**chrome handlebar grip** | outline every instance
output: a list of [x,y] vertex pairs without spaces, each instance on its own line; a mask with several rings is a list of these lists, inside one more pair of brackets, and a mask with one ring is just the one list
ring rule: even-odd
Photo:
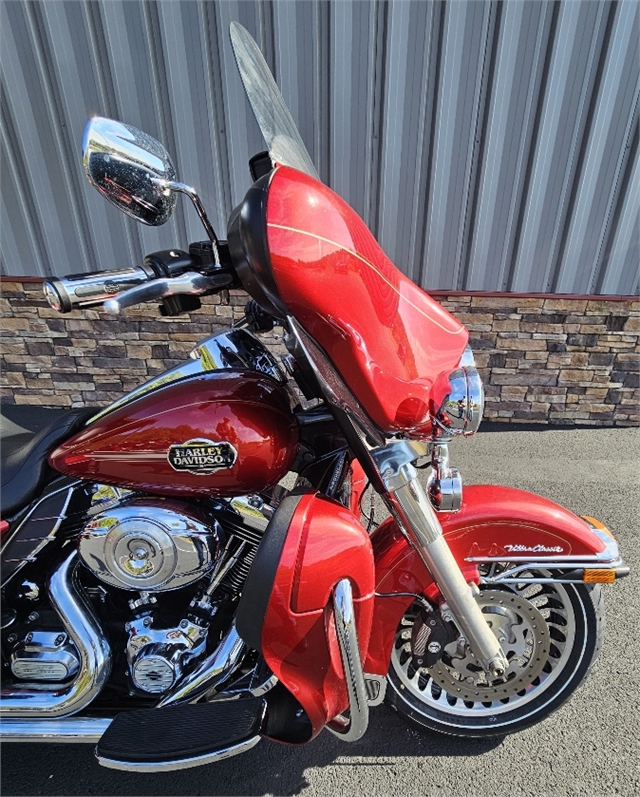
[[196,272],[187,272],[177,277],[156,279],[130,288],[104,302],[104,310],[111,315],[117,315],[124,309],[140,303],[162,299],[174,295],[201,295],[210,291],[223,288],[231,283],[231,277],[227,274],[222,274],[206,276]]
[[87,308],[99,305],[114,296],[146,282],[154,277],[154,273],[140,266],[122,269],[96,272],[60,278],[52,278],[45,281],[43,285],[43,290],[45,297],[52,308],[61,313],[67,313],[78,308]]

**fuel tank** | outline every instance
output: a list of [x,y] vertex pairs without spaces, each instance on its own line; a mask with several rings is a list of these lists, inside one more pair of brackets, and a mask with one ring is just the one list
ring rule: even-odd
[[104,414],[51,453],[49,461],[52,468],[67,475],[162,495],[226,497],[259,491],[277,482],[289,469],[297,449],[298,433],[287,392],[271,377],[253,371],[226,370],[204,373],[162,386],[125,405]]

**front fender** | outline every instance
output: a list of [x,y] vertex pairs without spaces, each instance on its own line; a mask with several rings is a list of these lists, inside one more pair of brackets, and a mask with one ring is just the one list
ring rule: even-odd
[[[442,513],[438,515],[447,541],[468,582],[478,580],[478,560],[497,559],[504,561],[548,561],[550,568],[559,561],[591,562],[602,567],[615,561],[618,556],[616,544],[607,532],[599,530],[561,506],[540,496],[516,489],[490,485],[473,485],[465,488],[461,510],[456,513]],[[391,517],[379,526],[372,536],[376,570],[376,594],[372,631],[365,671],[373,674],[386,675],[396,630],[403,614],[413,601],[413,594],[424,594],[436,600],[440,592],[416,551],[408,543]],[[403,597],[380,597],[394,593],[404,593]]]

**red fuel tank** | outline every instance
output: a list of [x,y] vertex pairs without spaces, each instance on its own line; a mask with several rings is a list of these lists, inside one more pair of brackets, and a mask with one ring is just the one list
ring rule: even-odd
[[269,377],[253,372],[224,370],[203,374],[164,386],[101,417],[52,452],[49,461],[54,470],[72,476],[163,495],[227,497],[259,491],[277,482],[288,470],[295,456],[298,441],[297,428],[286,391]]

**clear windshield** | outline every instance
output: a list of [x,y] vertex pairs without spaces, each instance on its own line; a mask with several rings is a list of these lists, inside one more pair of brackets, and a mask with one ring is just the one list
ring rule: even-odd
[[317,172],[278,87],[255,41],[243,26],[234,21],[230,27],[230,35],[236,61],[247,97],[266,143],[272,162],[290,166],[319,180]]

